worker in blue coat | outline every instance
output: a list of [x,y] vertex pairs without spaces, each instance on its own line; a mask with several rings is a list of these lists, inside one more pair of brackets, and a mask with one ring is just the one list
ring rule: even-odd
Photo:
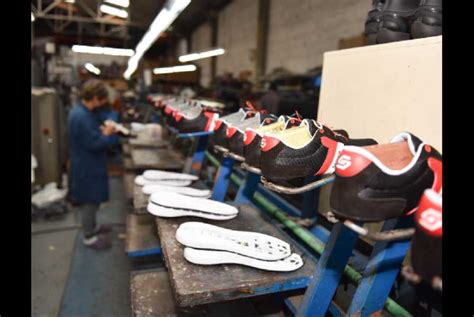
[[81,218],[84,235],[83,241],[86,246],[96,249],[106,249],[111,247],[111,242],[102,234],[111,230],[110,226],[96,224],[96,214],[100,204],[108,200],[109,196],[108,185],[107,160],[106,151],[111,142],[114,132],[114,126],[108,123],[103,123],[98,113],[100,109],[107,101],[108,93],[103,82],[97,79],[91,79],[83,84],[81,91],[81,101],[70,112],[68,119],[68,131],[70,151],[70,169],[69,196],[71,200],[77,204]]

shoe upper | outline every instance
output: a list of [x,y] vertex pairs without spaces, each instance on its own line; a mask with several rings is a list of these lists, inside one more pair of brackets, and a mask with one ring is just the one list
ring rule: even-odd
[[227,126],[230,124],[237,124],[243,121],[251,116],[255,114],[255,111],[247,109],[242,108],[238,111],[222,117],[215,120],[214,134],[212,138],[215,144],[226,148],[228,147],[226,133],[227,135]]
[[246,129],[251,128],[256,129],[260,127],[274,123],[278,118],[271,114],[257,112],[252,117],[248,118],[241,122],[237,124],[231,124],[227,126],[226,135],[228,147],[229,151],[240,156],[244,156],[244,138]]
[[244,141],[244,152],[245,162],[249,165],[253,167],[260,168],[260,159],[261,149],[260,145],[262,137],[265,133],[282,131],[288,129],[292,128],[299,125],[302,121],[299,117],[286,116],[282,115],[278,117],[276,122],[257,128],[258,129],[248,128],[246,129],[243,141]]
[[442,197],[439,193],[432,189],[427,189],[423,194],[420,200],[417,211],[415,215],[416,229],[412,244],[412,255],[411,260],[415,273],[427,282],[432,283],[433,277],[437,277],[442,278]]
[[174,120],[176,121],[176,125],[180,133],[188,133],[205,131],[205,132],[214,130],[214,122],[219,117],[218,113],[213,112],[204,110],[202,106],[198,103],[196,103],[190,107],[175,113],[174,116]]
[[[305,119],[298,127],[293,128],[276,133],[265,133],[261,142],[261,154],[260,158],[262,175],[272,180],[286,180],[299,177],[314,176],[333,173],[336,160],[345,143],[349,141],[344,135],[335,132],[330,128],[319,123],[314,120]],[[369,144],[377,143],[373,140],[368,140]]]
[[408,132],[403,132],[396,136],[391,143],[366,147],[352,146],[345,146],[336,164],[336,178],[331,192],[330,203],[332,211],[338,216],[358,221],[373,222],[382,221],[400,216],[414,213],[421,195],[426,188],[433,188],[436,192],[441,190],[442,173],[441,169],[442,161],[441,154],[435,149]]

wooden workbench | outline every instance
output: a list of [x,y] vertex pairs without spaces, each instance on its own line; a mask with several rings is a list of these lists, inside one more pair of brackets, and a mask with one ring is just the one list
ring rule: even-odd
[[133,194],[134,184],[135,186],[134,180],[136,176],[136,174],[132,172],[128,171],[126,171],[123,176],[123,181],[125,192],[127,199],[132,200],[133,198]]
[[169,146],[169,142],[165,140],[159,140],[141,139],[133,138],[129,140],[129,142],[130,146],[134,148],[165,148]]
[[[270,222],[270,219],[249,205],[242,205],[238,216],[232,220],[222,221],[212,221],[193,217],[173,218],[156,218],[162,250],[169,273],[172,287],[175,294],[176,303],[180,307],[185,307],[223,301],[278,292],[306,287],[312,277],[315,267],[315,259],[303,252],[289,236]],[[175,234],[179,225],[188,221],[200,221],[224,227],[230,229],[259,232],[271,235],[290,243],[293,251],[301,255],[305,263],[303,267],[293,272],[269,272],[239,265],[226,265],[204,266],[192,264],[184,259],[183,252],[184,247],[175,240]]]
[[[138,271],[132,272],[130,281],[132,314],[133,317],[220,317],[224,316],[229,317],[255,317],[258,315],[250,302],[246,301],[235,301],[214,305],[207,305],[185,309],[177,307],[169,280],[167,271],[163,268],[153,269],[154,270]],[[272,315],[267,316],[272,317]]]
[[142,191],[142,186],[137,185],[133,182],[133,212],[137,214],[146,214],[148,213],[146,209],[146,208],[148,204],[149,195],[145,195]]
[[139,257],[149,255],[161,254],[160,242],[157,233],[156,225],[154,216],[150,214],[136,215],[138,214],[129,214],[127,217],[127,233],[126,237],[125,250],[127,254],[132,257]]

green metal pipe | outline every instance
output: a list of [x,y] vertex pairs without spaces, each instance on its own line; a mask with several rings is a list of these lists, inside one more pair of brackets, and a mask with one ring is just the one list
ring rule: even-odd
[[[259,204],[264,210],[275,218],[289,229],[312,249],[321,255],[324,250],[325,245],[318,240],[311,232],[290,220],[286,214],[268,200],[260,193],[256,192],[254,198],[255,203]],[[385,304],[385,308],[389,313],[395,317],[409,317],[413,316],[391,298],[387,298]],[[359,284],[362,279],[362,275],[348,265],[345,268],[344,273],[350,280],[356,284]],[[231,173],[230,180],[238,186],[240,186],[242,182],[241,178],[234,174]],[[219,162],[209,153],[206,151],[205,155],[214,166],[218,166]]]

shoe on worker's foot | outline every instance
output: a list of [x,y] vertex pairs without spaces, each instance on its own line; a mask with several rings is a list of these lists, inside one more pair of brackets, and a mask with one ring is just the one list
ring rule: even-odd
[[112,245],[110,241],[105,238],[104,236],[98,234],[91,237],[82,239],[85,246],[96,250],[103,250],[111,248]]

